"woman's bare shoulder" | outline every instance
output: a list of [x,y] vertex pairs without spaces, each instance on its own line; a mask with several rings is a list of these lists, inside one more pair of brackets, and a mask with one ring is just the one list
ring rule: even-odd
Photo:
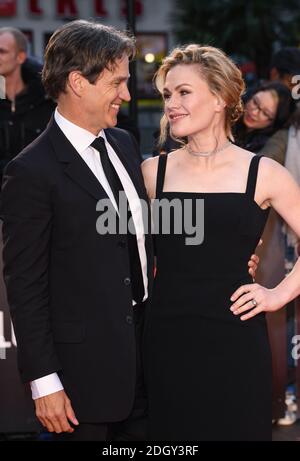
[[[273,159],[262,155],[259,164],[259,177],[266,179],[267,177],[271,178],[273,174],[277,177],[281,175],[285,175],[287,171],[285,167],[283,167],[280,163]],[[240,160],[244,160],[248,165],[251,161],[251,160],[256,154],[248,150],[236,147],[238,155],[240,156]]]
[[142,172],[146,189],[149,197],[153,199],[155,195],[156,183],[157,172],[158,166],[159,156],[154,156],[156,157],[151,157],[145,160],[141,165]]
[[249,162],[256,154],[248,150],[235,145],[234,144],[235,155],[237,155],[240,160],[248,161]]
[[158,164],[160,155],[164,155],[168,155],[168,162],[174,160],[178,155],[182,149],[178,149],[166,154],[168,153],[162,153],[159,155],[154,157],[147,158],[141,165],[142,170],[143,174],[148,176],[149,175],[157,174]]
[[[265,170],[271,169],[273,170],[274,168],[280,170],[284,169],[277,161],[272,159],[272,158],[261,155],[260,166],[260,168]],[[244,159],[250,161],[256,154],[248,150],[235,146],[237,152],[241,159],[243,158]]]
[[158,166],[159,156],[154,156],[156,157],[152,157],[148,158],[142,162],[141,167],[145,182],[147,180],[151,180],[151,177],[156,178]]

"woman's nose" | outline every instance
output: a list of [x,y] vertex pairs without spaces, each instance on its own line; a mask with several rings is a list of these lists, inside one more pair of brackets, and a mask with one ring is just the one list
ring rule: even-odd
[[166,104],[168,107],[169,108],[175,108],[179,107],[179,102],[178,98],[175,97],[177,96],[170,96],[166,102]]

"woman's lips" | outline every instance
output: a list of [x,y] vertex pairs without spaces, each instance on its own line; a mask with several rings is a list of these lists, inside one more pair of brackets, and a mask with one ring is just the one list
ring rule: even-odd
[[173,123],[177,121],[182,119],[188,115],[186,114],[171,114],[168,116],[170,123]]
[[251,123],[255,123],[257,121],[251,117],[252,116],[248,114],[250,113],[245,113],[245,117],[247,121]]

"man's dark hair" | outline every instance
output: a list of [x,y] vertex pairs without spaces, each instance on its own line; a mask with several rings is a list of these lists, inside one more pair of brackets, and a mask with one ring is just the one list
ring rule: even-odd
[[135,42],[133,38],[118,30],[113,27],[105,26],[101,24],[83,20],[75,20],[63,26],[54,32],[50,39],[45,52],[45,60],[42,75],[43,83],[47,93],[52,99],[56,100],[61,93],[65,91],[68,75],[73,71],[79,71],[92,85],[96,81],[100,73],[105,69],[112,70],[116,61],[126,53],[130,59],[135,55]]
[[284,47],[280,49],[280,50],[273,54],[271,61],[271,68],[276,68],[279,74],[280,78],[284,77],[285,74],[292,75],[300,75],[300,48],[294,47]]
[[18,29],[13,27],[1,27],[0,30],[0,35],[1,35],[5,33],[10,33],[14,38],[16,43],[17,51],[22,51],[27,52],[28,50],[28,40],[21,30]]

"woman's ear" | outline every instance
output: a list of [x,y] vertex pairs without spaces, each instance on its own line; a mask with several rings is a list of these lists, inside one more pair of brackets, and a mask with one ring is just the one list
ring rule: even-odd
[[216,100],[216,111],[219,112],[223,111],[225,109],[226,105],[225,101],[220,97],[222,96],[217,95],[215,96]]

